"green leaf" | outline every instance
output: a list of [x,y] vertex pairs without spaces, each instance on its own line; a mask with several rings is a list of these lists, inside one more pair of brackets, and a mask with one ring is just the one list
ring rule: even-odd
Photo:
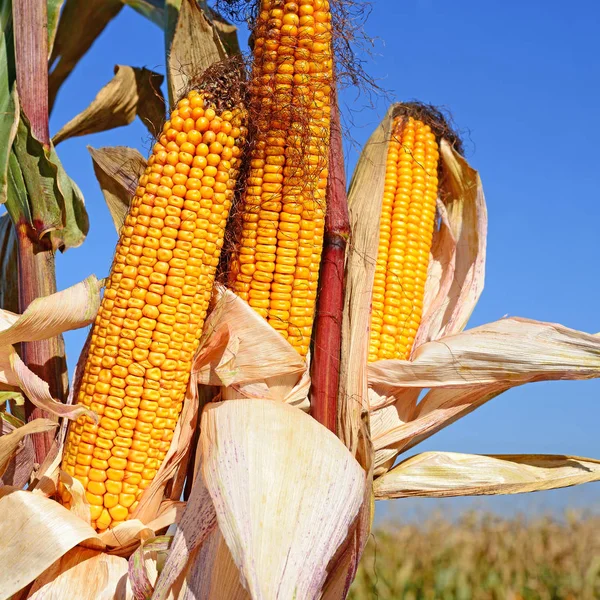
[[[18,279],[17,256],[17,239],[15,230],[9,214],[5,214],[0,217],[0,270],[2,277],[0,280],[0,309],[7,310],[13,312],[18,312]],[[2,403],[2,394],[0,394],[0,406]]]
[[19,113],[19,105],[17,97],[15,82],[13,34],[12,23],[11,0],[0,0],[0,129],[0,203],[5,203],[7,192],[7,177],[10,149],[16,133]]
[[67,175],[53,147],[48,150],[32,136],[26,120],[23,116],[20,121],[11,156],[10,166],[11,176],[10,180],[11,186],[7,208],[15,224],[27,223],[39,238],[50,233],[53,248],[62,250],[80,245],[85,238],[89,225],[82,194],[77,186]]
[[162,29],[164,29],[166,23],[165,14],[164,0],[122,0],[124,4],[128,5],[139,13],[147,18],[157,25]]
[[47,0],[47,15],[48,23],[47,21],[48,35],[48,59],[53,52],[52,51],[57,31],[61,9],[64,3],[64,0]]
[[[16,210],[11,205],[15,197],[9,197],[9,205],[8,209],[16,225],[26,216],[29,209],[30,214],[29,223],[40,238],[62,226],[62,217],[60,206],[64,199],[56,200],[60,193],[56,181],[57,169],[51,162],[43,145],[31,135],[24,115],[22,115],[14,143],[14,154],[20,168],[18,172],[13,159],[11,156],[11,173],[14,177],[19,199],[19,206]],[[24,199],[23,190],[27,195],[27,200]]]
[[[24,405],[24,398],[21,393],[13,391],[0,391],[0,407],[11,400],[15,401],[18,406]],[[15,426],[20,426],[19,424]]]
[[55,145],[66,139],[77,136],[100,132],[130,124],[138,115],[154,137],[158,134],[165,119],[165,104],[160,87],[164,79],[163,76],[147,69],[116,65],[114,78],[103,87],[88,107],[68,123],[54,136],[53,141]]
[[62,84],[107,25],[120,11],[123,6],[121,0],[86,0],[82,2],[78,0],[66,0],[65,5],[59,23],[50,59],[51,71],[49,78],[49,103],[51,111],[58,92]]

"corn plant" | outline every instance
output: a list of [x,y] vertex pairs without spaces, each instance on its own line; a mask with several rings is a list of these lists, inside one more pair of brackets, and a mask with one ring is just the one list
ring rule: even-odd
[[[0,563],[11,566],[1,577],[0,598],[346,598],[371,528],[374,500],[529,492],[600,480],[598,461],[570,456],[479,456],[434,452],[397,460],[403,452],[509,388],[542,379],[586,379],[600,376],[598,337],[545,323],[512,318],[464,331],[483,287],[487,217],[481,179],[461,154],[460,142],[435,109],[417,104],[394,104],[365,147],[347,191],[335,74],[347,5],[336,0],[221,2],[230,11],[250,7],[253,53],[246,68],[234,27],[213,8],[194,0],[131,0],[125,2],[160,26],[165,34],[169,119],[159,90],[163,76],[144,69],[120,66],[89,107],[49,139],[47,113],[66,74],[121,6],[120,1],[58,2],[13,1],[2,5],[5,54],[2,173],[7,211],[3,263],[18,273],[18,285],[8,279],[3,298],[18,290],[18,311],[1,310],[0,349],[2,396],[0,451],[0,538],[12,541],[0,549]],[[107,279],[91,277],[69,289],[56,292],[52,253],[82,243],[88,226],[80,192],[59,165],[55,143],[130,122],[137,114],[157,139],[148,161],[132,148],[90,149],[95,171],[120,238]],[[93,324],[67,394],[61,333]]]

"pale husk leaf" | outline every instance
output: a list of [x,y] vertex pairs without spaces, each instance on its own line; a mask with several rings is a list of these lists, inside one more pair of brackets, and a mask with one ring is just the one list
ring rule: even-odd
[[170,98],[172,103],[178,100],[186,93],[193,81],[203,74],[210,66],[227,58],[227,54],[217,32],[195,0],[182,0],[168,58],[168,67]]
[[78,516],[83,521],[91,526],[90,506],[86,496],[86,491],[81,482],[64,471],[60,470],[59,475],[59,479],[71,496],[71,501],[70,512]]
[[179,600],[250,600],[250,595],[241,583],[239,571],[232,558],[226,543],[218,528],[216,528],[202,546],[198,548],[192,553],[179,588]]
[[540,491],[572,486],[600,480],[600,460],[561,455],[476,455],[442,452],[426,452],[405,460],[374,483],[375,499],[380,500],[415,496],[422,497],[441,497],[512,494]]
[[367,410],[367,376],[366,371],[371,301],[379,232],[380,216],[384,185],[388,141],[391,137],[392,125],[395,111],[393,106],[369,139],[362,151],[349,188],[348,199],[351,239],[347,252],[346,290],[342,329],[342,356],[347,357],[341,364],[338,416],[339,428],[338,434],[352,454],[356,455],[359,443],[359,432],[362,413]]
[[160,88],[164,77],[147,69],[117,65],[113,79],[101,89],[95,98],[87,108],[62,127],[53,138],[54,145],[70,138],[104,131],[130,124],[138,114],[153,136],[157,134],[165,118],[165,105]]
[[43,432],[50,431],[58,426],[58,424],[48,419],[35,419],[20,427],[14,429],[9,433],[0,436],[0,477],[4,474],[11,460],[19,449],[21,442],[27,435]]
[[30,600],[64,600],[68,598],[80,600],[133,600],[133,595],[128,580],[128,564],[125,558],[106,554],[97,550],[76,547],[69,551],[37,578],[27,597]]
[[365,483],[364,471],[335,435],[301,411],[283,403],[266,400],[237,400],[207,405],[203,411],[201,433],[203,477],[214,504],[220,529],[242,576],[242,580],[253,598],[294,598],[298,600],[317,597],[325,581],[327,564],[345,538],[362,502]]
[[[1,466],[3,460],[0,458],[0,485],[6,485],[15,487],[19,489],[23,488],[29,481],[34,468],[35,458],[32,441],[26,438],[18,446],[12,457],[4,467]],[[25,423],[7,412],[2,412],[0,407],[0,440],[4,436],[25,425]],[[2,454],[2,450],[0,450],[0,455]]]
[[[200,349],[196,356],[192,370],[199,384],[227,387],[254,382],[262,382],[287,375],[298,374],[298,380],[307,368],[306,363],[293,347],[244,301],[230,291],[218,285],[214,309],[206,321]],[[290,395],[295,383],[288,386]],[[287,395],[280,390],[280,395]]]
[[98,541],[95,531],[78,517],[56,502],[40,495],[3,486],[0,490],[0,514],[11,515],[11,518],[0,519],[0,539],[12,542],[0,544],[0,565],[11,565],[4,572],[0,589],[0,600],[5,600],[31,582],[73,547],[84,541],[100,550],[104,546]]
[[162,536],[148,540],[141,544],[137,549],[129,558],[129,579],[135,600],[144,600],[151,597],[154,590],[154,585],[158,576],[158,565],[159,553],[162,558],[166,557],[172,541],[172,536]]
[[8,320],[13,322],[10,326],[0,331],[0,347],[22,342],[42,340],[54,337],[66,331],[83,327],[89,325],[95,317],[100,305],[100,291],[102,283],[94,276],[90,276],[83,281],[66,289],[46,297],[36,299],[30,304],[22,315],[15,320],[12,313],[8,316]]
[[[376,450],[376,475],[382,474],[378,469],[382,464],[382,459],[387,462],[395,457],[398,453],[409,449],[491,400],[506,390],[508,386],[497,384],[484,386],[474,386],[466,388],[437,388],[429,391],[418,405],[412,418],[405,422],[399,420],[396,411],[387,409],[373,443]],[[392,453],[389,449],[396,449]]]
[[88,145],[88,149],[92,158],[95,174],[101,188],[116,230],[119,233],[127,215],[132,197],[134,197],[139,178],[143,173],[146,167],[146,160],[136,149],[120,146],[95,149]]
[[560,325],[519,318],[507,318],[465,331],[461,333],[424,344],[417,349],[411,361],[379,361],[368,365],[369,382],[376,390],[382,387],[392,393],[404,388],[465,387],[502,383],[513,386],[535,381],[565,379],[590,379],[600,376],[600,337],[570,329]]
[[154,591],[153,600],[167,600],[171,588],[180,575],[184,571],[192,553],[203,544],[206,539],[215,529],[217,524],[215,510],[210,495],[201,477],[196,477],[191,493],[174,537],[170,552]]
[[[8,386],[15,386],[22,390],[32,404],[49,414],[73,420],[85,414],[97,422],[99,417],[92,411],[81,405],[72,405],[64,404],[53,399],[48,384],[29,369],[16,352],[12,345],[4,348],[0,347],[0,352],[4,352],[4,356],[0,360],[0,389],[5,382]],[[7,357],[8,359],[9,369],[3,366]]]
[[[430,264],[425,295],[426,301],[431,297],[430,286],[438,289],[437,300],[424,305],[423,317],[413,348],[426,341],[433,340],[462,331],[476,305],[484,286],[487,231],[487,212],[481,180],[478,173],[444,138],[440,144],[440,153],[442,172],[440,199],[444,209],[441,213],[443,218],[441,228],[434,233],[432,250],[441,255],[440,269]],[[448,251],[452,246],[453,259],[448,260]],[[449,289],[448,282],[450,272],[452,277]],[[442,285],[437,283],[437,277],[441,277]]]

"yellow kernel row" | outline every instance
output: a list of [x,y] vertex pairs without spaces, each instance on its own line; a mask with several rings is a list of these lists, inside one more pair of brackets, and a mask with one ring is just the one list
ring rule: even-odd
[[429,126],[411,117],[407,119],[398,117],[394,123],[394,133],[388,149],[380,225],[380,235],[373,290],[368,361],[372,362],[384,359],[408,359],[421,321],[426,278],[435,223],[438,188],[437,176],[439,155],[437,141]]

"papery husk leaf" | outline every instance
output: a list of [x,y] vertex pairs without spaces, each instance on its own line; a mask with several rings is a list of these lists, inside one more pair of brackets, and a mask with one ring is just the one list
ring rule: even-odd
[[[600,376],[600,337],[570,329],[560,325],[519,318],[507,318],[481,326],[419,346],[411,361],[379,361],[368,365],[369,382],[376,389],[384,387],[392,393],[406,387],[428,388],[441,387],[470,387],[476,384],[484,385],[502,383],[513,386],[535,381],[574,379],[590,379]],[[392,383],[396,383],[397,389],[392,388]]]
[[0,600],[5,600],[31,582],[73,547],[84,541],[90,545],[95,545],[98,550],[104,547],[98,540],[95,531],[88,525],[61,505],[41,495],[5,487],[0,490],[0,514],[12,516],[10,518],[0,519],[0,539],[11,541],[7,544],[0,544],[0,564],[11,566],[4,571],[0,588]]
[[373,438],[373,443],[376,450],[375,459],[375,475],[380,475],[389,469],[396,455],[414,446],[468,414],[508,389],[505,385],[496,384],[484,386],[475,386],[467,388],[437,388],[429,391],[417,407],[413,418],[404,423],[400,422],[397,418],[397,413],[389,411],[386,417],[386,423],[382,424],[378,436]]
[[159,552],[166,556],[172,541],[172,536],[161,536],[142,543],[129,559],[129,579],[135,600],[144,600],[152,596],[154,589],[154,585],[158,576],[157,561]]
[[[168,63],[169,97],[172,104],[180,99],[189,88],[192,82],[214,64],[227,59],[227,54],[217,32],[195,0],[180,0],[175,4],[180,4],[177,20],[173,32],[172,41],[169,48],[168,42],[170,33],[167,26]],[[177,14],[175,7],[169,6],[173,14]]]
[[[100,419],[95,412],[82,405],[68,405],[54,399],[51,394],[48,383],[31,371],[15,351],[13,347],[8,347],[0,347],[1,352],[7,351],[10,369],[3,368],[3,359],[0,359],[0,389],[5,383],[9,386],[14,385],[22,390],[32,404],[50,415],[75,420],[84,414],[96,422]],[[6,382],[2,381],[6,375]]]
[[104,86],[86,109],[63,126],[53,138],[53,143],[56,145],[69,138],[105,131],[130,124],[138,115],[153,137],[157,135],[165,119],[165,104],[160,87],[164,78],[163,76],[147,69],[120,65],[116,65],[114,70],[115,74],[112,80]]
[[119,13],[123,6],[122,0],[87,0],[83,3],[78,0],[66,0],[60,19],[54,42],[50,59],[49,92],[50,110],[52,110],[59,88],[108,23]]
[[347,250],[346,294],[343,318],[341,364],[339,404],[338,409],[339,437],[350,450],[356,456],[359,441],[359,432],[362,414],[368,410],[367,398],[368,394],[366,369],[372,292],[379,235],[379,226],[385,176],[388,140],[390,139],[395,111],[392,107],[364,146],[351,181],[348,196],[348,203],[352,241]]
[[232,56],[240,53],[240,49],[237,31],[237,27],[228,21],[219,13],[215,9],[208,5],[207,0],[197,0],[200,6],[207,16],[219,35],[220,39],[223,44],[228,55]]
[[78,479],[73,477],[66,472],[61,470],[60,473],[60,481],[71,495],[70,512],[78,516],[83,521],[91,526],[90,506],[86,496],[86,491],[82,484]]
[[223,537],[217,527],[202,545],[192,553],[185,573],[172,589],[179,600],[250,600],[251,596],[241,583],[239,571],[233,560]]
[[511,494],[524,493],[562,488],[600,480],[600,460],[563,455],[475,455],[444,452],[426,452],[405,460],[374,483],[375,499],[380,500],[408,497],[444,497]]
[[8,214],[5,214],[0,217],[0,271],[2,274],[2,278],[0,282],[0,309],[16,312],[19,310],[18,297],[18,278],[17,255],[17,238],[14,226]]
[[[94,320],[100,305],[100,291],[102,282],[92,275],[81,282],[49,296],[34,300],[27,308],[22,315],[15,319],[13,314],[6,315],[7,322],[12,322],[9,327],[0,330],[0,346],[6,346],[20,342],[41,340],[50,338],[67,331],[87,326]],[[0,328],[2,321],[2,315],[0,315]]]
[[127,562],[125,558],[106,554],[100,551],[76,547],[68,552],[37,578],[28,595],[28,600],[64,600],[68,598],[79,600],[132,600],[133,596],[128,579]]
[[[454,241],[453,259],[444,264],[444,258],[441,259],[442,271],[440,275],[442,283],[439,287],[438,300],[424,305],[422,323],[415,339],[414,348],[426,341],[433,340],[462,331],[475,307],[484,287],[487,232],[487,212],[481,180],[478,172],[443,138],[440,144],[440,155],[442,170],[440,197],[444,210],[440,211],[444,218],[441,229],[434,232],[433,249],[437,256],[445,257]],[[436,267],[430,263],[425,294],[426,301],[432,296],[428,288],[432,286],[438,287],[434,280]],[[443,271],[449,271],[452,275],[450,287],[446,288],[448,277]]]
[[190,557],[196,548],[200,547],[215,529],[217,524],[216,513],[209,493],[201,477],[196,477],[191,493],[174,537],[170,552],[154,591],[153,600],[165,600],[174,584],[185,569]]
[[[32,443],[29,438],[24,438],[18,446],[12,457],[8,462],[4,468],[0,464],[0,486],[4,485],[11,486],[19,489],[24,487],[28,483],[34,468],[35,457]],[[9,434],[25,425],[23,421],[8,413],[2,411],[0,406],[0,438]]]
[[91,154],[95,173],[101,188],[116,230],[119,233],[127,215],[131,200],[135,194],[139,178],[143,173],[147,164],[146,160],[136,149],[125,147],[111,147],[95,149],[88,145],[88,150]]
[[5,435],[0,436],[0,476],[2,476],[6,470],[10,461],[16,453],[22,440],[28,435],[41,432],[50,431],[59,425],[47,419],[35,419]]
[[[365,483],[364,471],[335,435],[301,411],[282,403],[266,400],[237,400],[207,405],[203,411],[201,433],[203,477],[214,503],[220,530],[242,575],[242,580],[253,598],[294,598],[298,600],[317,597],[325,581],[327,564],[345,538],[362,502]],[[259,431],[261,435],[248,435],[249,431]]]
[[[286,389],[290,393],[307,368],[306,362],[291,345],[245,302],[230,291],[218,285],[214,309],[206,321],[200,348],[196,356],[192,370],[199,384],[225,387],[256,382],[263,382],[284,376],[296,374],[298,379],[289,383]],[[284,390],[280,390],[279,395],[286,395]]]

